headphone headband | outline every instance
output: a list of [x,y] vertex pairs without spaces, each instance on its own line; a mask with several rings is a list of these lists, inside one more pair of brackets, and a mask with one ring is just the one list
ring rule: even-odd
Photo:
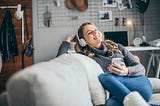
[[87,44],[85,40],[83,38],[79,38],[78,32],[76,35],[80,46],[85,47]]

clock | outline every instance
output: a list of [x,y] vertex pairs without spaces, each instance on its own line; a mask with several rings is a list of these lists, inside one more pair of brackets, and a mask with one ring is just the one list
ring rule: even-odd
[[140,37],[136,37],[135,39],[134,37],[133,44],[135,46],[139,46],[143,41]]

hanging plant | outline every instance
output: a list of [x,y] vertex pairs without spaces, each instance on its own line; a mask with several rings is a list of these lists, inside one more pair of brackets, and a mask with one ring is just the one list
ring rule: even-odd
[[137,11],[140,13],[140,19],[142,27],[143,35],[143,42],[146,42],[145,32],[144,19],[144,14],[147,10],[149,6],[150,0],[135,0],[136,6]]
[[140,15],[142,26],[144,25],[144,14],[147,10],[149,6],[150,0],[136,0],[135,3],[136,1],[136,6],[137,10],[140,14]]
[[151,0],[136,0],[136,7],[138,12],[143,14],[144,13],[145,13],[148,8],[150,1]]

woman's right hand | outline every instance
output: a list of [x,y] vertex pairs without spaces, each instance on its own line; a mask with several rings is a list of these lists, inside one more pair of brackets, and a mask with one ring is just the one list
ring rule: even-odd
[[109,72],[113,73],[120,76],[127,76],[129,73],[129,68],[127,68],[124,62],[122,62],[119,64],[113,62],[110,66],[109,64],[108,70],[109,68]]
[[68,42],[72,42],[76,37],[76,34],[74,34],[72,35],[68,37],[67,37],[66,41]]

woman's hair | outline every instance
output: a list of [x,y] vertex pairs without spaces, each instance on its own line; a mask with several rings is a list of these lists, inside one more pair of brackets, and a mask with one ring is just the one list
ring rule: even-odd
[[[107,49],[107,50],[106,54],[111,57],[115,54],[114,53],[118,52],[122,54],[118,47],[118,44],[110,40],[103,40],[102,43],[104,43],[106,45]],[[86,47],[81,47],[78,42],[78,40],[75,47],[75,49],[76,51],[83,54],[92,58],[95,54],[91,51],[88,49],[88,45],[84,46]],[[83,35],[84,37],[83,33],[83,30],[86,25],[94,25],[94,24],[90,22],[85,22],[87,23],[84,23],[80,26],[78,30],[78,34],[79,38],[84,38]]]
[[85,22],[87,23],[83,23],[79,28],[77,33],[78,33],[79,38],[84,38],[83,35],[84,37],[83,33],[83,30],[86,25],[94,25],[94,24],[90,22]]

